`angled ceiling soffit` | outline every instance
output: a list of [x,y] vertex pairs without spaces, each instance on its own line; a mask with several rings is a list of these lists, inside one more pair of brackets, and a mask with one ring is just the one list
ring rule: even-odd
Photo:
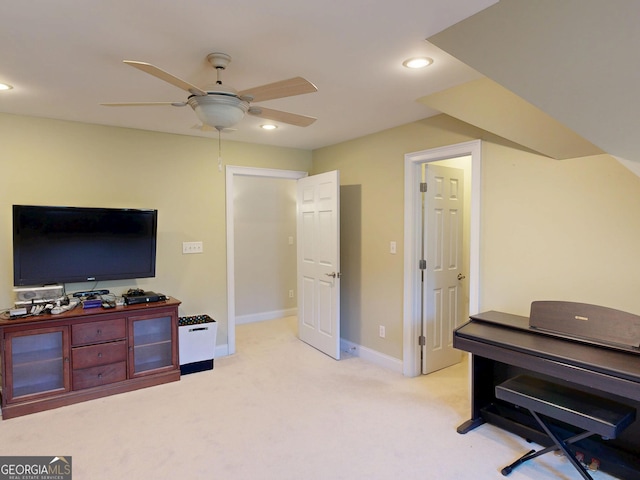
[[545,155],[558,160],[601,154],[605,152],[539,109],[488,78],[482,78],[417,99],[424,105]]

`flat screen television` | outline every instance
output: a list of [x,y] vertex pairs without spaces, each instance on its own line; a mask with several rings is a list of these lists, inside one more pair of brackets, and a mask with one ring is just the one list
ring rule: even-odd
[[14,286],[24,286],[154,277],[156,260],[157,210],[13,205],[13,242]]

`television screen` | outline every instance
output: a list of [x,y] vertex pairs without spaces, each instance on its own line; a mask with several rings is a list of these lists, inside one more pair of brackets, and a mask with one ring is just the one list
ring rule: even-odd
[[14,286],[25,286],[94,281],[155,277],[157,221],[157,210],[36,206],[13,205],[13,232]]

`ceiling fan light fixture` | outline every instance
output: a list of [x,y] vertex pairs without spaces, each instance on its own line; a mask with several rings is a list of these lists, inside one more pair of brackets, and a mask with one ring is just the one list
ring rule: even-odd
[[414,57],[404,61],[403,64],[406,68],[415,69],[425,68],[433,63],[433,59],[429,57]]
[[264,124],[260,125],[260,127],[265,130],[274,130],[278,128],[277,125],[271,124]]
[[192,108],[202,123],[218,129],[229,128],[235,125],[241,121],[249,108],[249,103],[237,97],[224,95],[208,95],[206,96],[191,96],[187,102]]
[[316,92],[318,88],[303,77],[296,77],[259,86],[238,92],[233,88],[222,84],[219,73],[225,69],[231,60],[231,56],[221,53],[212,53],[206,58],[217,71],[217,81],[203,89],[177,77],[150,63],[130,60],[122,61],[126,64],[183,90],[189,92],[190,95],[185,102],[135,102],[105,103],[101,105],[122,107],[133,106],[156,106],[160,105],[179,106],[189,105],[194,111],[204,127],[211,127],[220,132],[236,125],[248,114],[270,120],[303,127],[311,125],[317,118],[272,109],[251,106],[251,102],[258,102]]

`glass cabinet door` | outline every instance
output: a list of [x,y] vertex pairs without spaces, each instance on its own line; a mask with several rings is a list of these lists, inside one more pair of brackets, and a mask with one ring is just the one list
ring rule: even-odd
[[8,401],[27,396],[58,393],[69,390],[68,334],[67,326],[57,328],[11,333],[6,334],[6,350],[7,372],[10,377]]
[[174,318],[170,315],[166,316],[150,318],[130,318],[131,324],[132,334],[130,338],[133,345],[129,347],[132,354],[130,361],[131,374],[136,375],[164,368],[174,368],[175,362],[173,330]]

